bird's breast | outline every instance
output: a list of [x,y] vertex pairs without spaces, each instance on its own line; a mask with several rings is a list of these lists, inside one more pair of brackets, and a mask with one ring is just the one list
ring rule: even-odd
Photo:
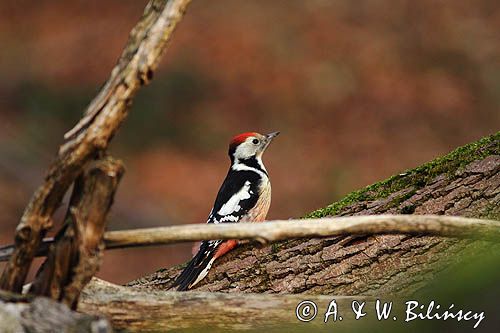
[[248,213],[247,217],[245,218],[245,222],[261,222],[265,220],[270,206],[271,200],[271,185],[269,180],[265,178],[261,183],[259,187],[259,196],[257,201],[255,205]]

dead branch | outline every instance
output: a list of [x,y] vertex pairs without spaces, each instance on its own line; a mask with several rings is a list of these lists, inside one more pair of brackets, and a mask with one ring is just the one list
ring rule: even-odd
[[[218,330],[222,329],[241,330],[271,328],[279,329],[283,331],[287,324],[294,325],[294,331],[301,327],[306,332],[310,332],[312,327],[324,326],[324,313],[334,298],[343,318],[341,327],[348,327],[355,324],[354,316],[351,310],[351,301],[366,302],[366,308],[373,306],[375,298],[362,296],[352,297],[347,296],[299,295],[246,294],[243,296],[236,294],[202,292],[190,292],[182,293],[173,291],[144,290],[120,286],[95,278],[84,290],[78,307],[83,313],[104,315],[111,319],[114,328],[125,329],[136,332],[152,332],[167,331],[173,329],[179,330],[191,328]],[[316,320],[306,323],[301,323],[296,316],[297,305],[304,300],[314,301],[319,309]]]
[[75,309],[80,292],[97,271],[100,265],[103,245],[102,240],[106,224],[107,216],[111,207],[114,195],[124,170],[122,163],[108,157],[91,164],[83,174],[76,180],[65,221],[65,224],[54,242],[51,246],[47,260],[40,269],[35,280],[31,286],[30,293],[37,295],[47,296],[60,301]]
[[500,241],[500,222],[496,221],[461,217],[429,215],[380,215],[376,216],[362,216],[272,221],[261,223],[220,224],[216,225],[201,224],[106,232],[105,237],[106,249],[152,245],[157,245],[200,240],[223,239],[257,240],[263,243],[294,238],[301,238],[322,237],[344,235],[402,234],[432,235],[459,238],[471,238],[495,241]]
[[33,258],[45,233],[52,225],[52,215],[59,205],[65,192],[81,172],[83,167],[96,156],[107,148],[109,142],[125,118],[132,100],[139,88],[150,81],[174,29],[181,18],[190,0],[153,0],[148,3],[141,19],[131,32],[126,46],[117,64],[113,69],[109,78],[99,93],[89,105],[82,120],[64,137],[68,140],[61,146],[57,157],[50,168],[44,182],[34,194],[24,212],[15,234],[15,250],[0,279],[0,289],[20,292]]
[[[256,224],[250,223],[210,225],[204,224],[149,228],[106,232],[104,236],[105,250],[135,247],[162,245],[203,240],[224,239],[255,240],[264,243],[286,239],[320,237],[347,235],[403,234],[414,235],[431,235],[445,237],[473,239],[479,239],[498,242],[500,238],[500,221],[451,216],[429,215],[378,215],[370,216],[337,217],[316,219],[279,220]],[[0,261],[6,260],[13,250],[13,246],[6,246],[0,249]],[[45,239],[43,248],[36,254],[42,256],[46,255],[46,247],[54,242],[54,239]]]

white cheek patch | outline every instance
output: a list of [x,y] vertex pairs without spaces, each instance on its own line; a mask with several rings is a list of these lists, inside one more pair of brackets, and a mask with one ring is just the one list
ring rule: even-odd
[[238,159],[245,159],[252,156],[256,154],[257,148],[251,141],[248,141],[252,138],[249,138],[249,139],[238,146],[234,154],[235,158]]
[[223,216],[225,215],[229,215],[234,213],[240,211],[241,208],[240,203],[243,200],[249,199],[251,197],[250,190],[250,181],[246,181],[243,187],[235,194],[222,206],[218,212],[218,214]]

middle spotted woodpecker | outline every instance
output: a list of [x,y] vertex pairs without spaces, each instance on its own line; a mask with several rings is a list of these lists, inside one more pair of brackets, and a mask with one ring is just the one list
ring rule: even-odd
[[[228,153],[231,161],[231,165],[227,175],[218,193],[212,209],[209,215],[207,223],[215,223],[260,222],[265,220],[271,201],[271,186],[267,171],[262,161],[262,155],[271,142],[280,132],[275,132],[265,135],[253,132],[248,132],[236,136],[231,140]],[[175,281],[174,285],[181,291],[190,289],[205,277],[216,259],[233,249],[237,244],[237,240],[211,240],[202,242],[198,251]]]

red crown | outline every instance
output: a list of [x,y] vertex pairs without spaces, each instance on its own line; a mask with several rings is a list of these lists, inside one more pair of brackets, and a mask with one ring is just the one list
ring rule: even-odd
[[254,132],[247,132],[238,135],[234,137],[233,138],[230,143],[230,147],[235,147],[242,143],[243,142],[249,137],[258,135],[258,133]]

